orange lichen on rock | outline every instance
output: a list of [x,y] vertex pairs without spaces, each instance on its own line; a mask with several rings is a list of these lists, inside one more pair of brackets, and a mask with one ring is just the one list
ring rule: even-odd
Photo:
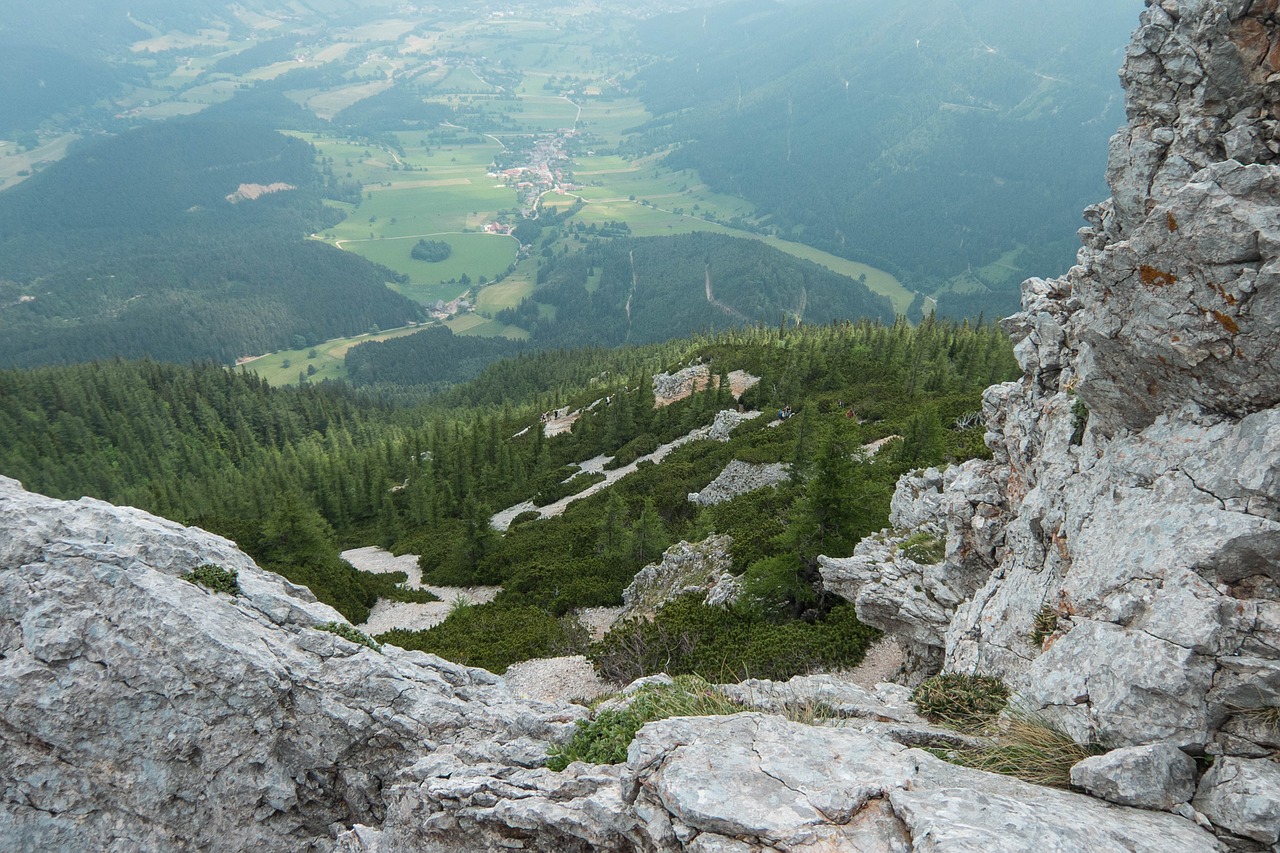
[[1168,211],[1166,219],[1168,230],[1172,232],[1178,231],[1178,223],[1173,213]]
[[1230,316],[1214,309],[1211,313],[1214,319],[1225,329],[1232,334],[1238,334],[1240,330],[1238,323]]
[[1146,285],[1160,287],[1166,286],[1174,283],[1178,281],[1178,277],[1173,273],[1163,271],[1148,265],[1141,265],[1138,269],[1139,277],[1140,281]]

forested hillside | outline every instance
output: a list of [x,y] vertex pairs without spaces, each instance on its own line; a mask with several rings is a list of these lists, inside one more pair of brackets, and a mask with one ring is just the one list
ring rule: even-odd
[[530,331],[530,339],[522,344],[500,339],[468,339],[434,330],[394,340],[357,346],[347,354],[348,376],[358,384],[424,385],[437,387],[474,377],[487,362],[523,349],[603,347],[660,342],[693,334],[756,324],[828,323],[837,320],[868,319],[892,323],[894,313],[887,299],[870,292],[863,283],[751,240],[707,233],[637,239],[592,237],[581,251],[566,255],[548,254],[538,271],[538,288],[518,306],[497,313],[498,321]]
[[858,0],[789,3],[749,0],[654,20],[642,29],[645,48],[671,58],[640,73],[641,94],[656,118],[641,139],[650,147],[683,142],[666,161],[675,168],[692,168],[718,191],[745,196],[785,236],[890,270],[916,290],[941,292],[939,306],[943,313],[1000,316],[1017,308],[1017,284],[1028,275],[1061,271],[1073,260],[1080,209],[1106,193],[1101,178],[1108,137],[1125,120],[1115,70],[1141,5],[1137,0],[1094,0],[1067,4],[934,0],[907,5]]
[[203,357],[228,362],[243,356],[406,323],[422,317],[419,306],[384,287],[391,274],[358,257],[304,238],[341,215],[321,203],[327,183],[316,167],[314,150],[305,142],[263,129],[197,120],[166,122],[83,145],[65,160],[0,196],[0,320],[7,333],[0,338],[0,364],[27,365],[146,355],[179,362]]
[[[606,351],[547,351],[493,364],[477,377],[424,405],[392,410],[337,386],[272,390],[256,378],[213,366],[187,367],[123,361],[0,373],[0,472],[35,490],[66,498],[86,494],[135,505],[230,536],[266,565],[306,584],[358,623],[375,595],[402,595],[337,561],[336,547],[379,543],[419,553],[428,578],[441,583],[501,583],[504,591],[493,604],[460,609],[434,632],[396,636],[395,641],[500,670],[514,660],[544,654],[579,635],[565,616],[577,607],[614,603],[634,573],[672,542],[722,532],[734,536],[733,561],[751,593],[739,610],[714,612],[681,604],[659,628],[702,638],[671,666],[704,671],[712,649],[718,657],[731,636],[786,637],[795,654],[762,657],[759,643],[751,659],[716,659],[726,674],[798,671],[819,661],[845,662],[859,654],[867,634],[850,628],[850,612],[815,592],[815,555],[839,551],[885,523],[891,486],[902,470],[984,452],[981,425],[973,421],[981,387],[1012,375],[1013,359],[1002,332],[927,322],[919,327],[863,323],[735,330],[712,337]],[[577,462],[605,453],[627,462],[710,421],[718,410],[735,407],[723,382],[672,406],[654,408],[651,376],[695,360],[708,364],[714,376],[741,368],[762,378],[743,404],[770,412],[791,405],[797,416],[776,425],[766,416],[739,428],[730,442],[694,441],[552,519],[518,523],[504,536],[489,528],[490,513],[546,492],[560,493]],[[709,508],[688,502],[732,459],[791,464],[789,483]],[[594,404],[569,433],[547,439],[538,415],[553,407]],[[662,666],[618,655],[631,641],[621,634],[594,651],[603,666]],[[859,446],[894,435],[904,436],[872,459],[861,456]]]

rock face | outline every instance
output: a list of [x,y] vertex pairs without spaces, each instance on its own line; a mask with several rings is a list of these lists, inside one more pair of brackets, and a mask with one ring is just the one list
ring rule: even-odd
[[645,726],[633,742],[625,765],[604,768],[575,764],[564,774],[518,769],[496,778],[475,767],[459,771],[425,758],[409,772],[413,779],[392,790],[388,820],[382,830],[358,829],[342,836],[340,849],[351,853],[410,851],[477,853],[507,848],[574,853],[651,850],[741,853],[766,850],[907,853],[913,849],[953,853],[1021,853],[1026,850],[1208,853],[1219,849],[1212,835],[1173,815],[1113,807],[1087,797],[949,765],[927,753],[851,729],[808,727],[765,714],[743,714],[730,717],[674,718]]
[[700,492],[689,495],[689,500],[703,506],[716,505],[755,490],[772,486],[785,481],[789,476],[787,466],[781,463],[763,464],[753,464],[735,460],[730,462],[718,476]]
[[[307,591],[259,569],[227,539],[89,499],[67,503],[27,493],[13,480],[0,477],[0,847],[9,850],[327,850],[333,832],[360,822],[381,822],[387,806],[383,790],[397,770],[428,754],[452,762],[501,761],[516,767],[542,761],[548,740],[560,736],[582,709],[515,702],[498,677],[421,654],[387,647],[382,655],[315,627],[343,619]],[[238,572],[242,596],[213,593],[179,576],[207,562]]]
[[[1007,320],[1025,376],[987,391],[983,408],[994,461],[967,463],[941,478],[905,479],[895,500],[895,526],[879,543],[864,543],[852,560],[825,560],[824,574],[872,622],[912,642],[921,665],[1003,677],[1016,689],[1015,702],[1065,727],[1073,736],[1128,747],[1164,741],[1195,754],[1274,759],[1277,738],[1249,719],[1280,704],[1280,337],[1280,132],[1275,111],[1280,98],[1280,40],[1276,2],[1149,1],[1122,70],[1131,122],[1112,140],[1108,177],[1114,197],[1088,210],[1077,265],[1061,280],[1025,282],[1022,312]],[[914,566],[885,556],[913,529],[946,535],[945,559],[937,566]]]
[[726,535],[714,535],[699,543],[679,542],[668,548],[660,562],[647,565],[638,572],[632,582],[623,592],[624,609],[620,618],[651,617],[668,602],[684,594],[694,592],[703,594],[710,605],[727,605],[736,600],[741,591],[741,581],[731,573],[732,561],[729,551],[733,539]]

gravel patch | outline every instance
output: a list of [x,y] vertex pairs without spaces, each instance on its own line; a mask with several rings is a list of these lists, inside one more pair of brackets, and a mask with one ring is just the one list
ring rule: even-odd
[[831,673],[836,677],[868,689],[874,689],[877,684],[891,682],[903,665],[905,658],[903,650],[895,640],[889,637],[883,637],[868,650],[861,664],[849,670]]
[[601,680],[588,660],[583,655],[531,660],[511,665],[503,676],[512,692],[519,697],[539,701],[589,701],[610,692],[612,688]]
[[620,607],[601,607],[585,608],[577,611],[577,616],[590,631],[593,641],[597,641],[603,638],[618,620],[625,608]]
[[502,587],[450,587],[423,584],[417,555],[408,554],[396,556],[379,547],[370,546],[342,552],[341,556],[357,569],[375,573],[405,572],[409,576],[405,587],[429,590],[440,598],[439,602],[420,603],[398,602],[381,599],[374,605],[367,620],[357,627],[368,634],[375,635],[397,628],[409,630],[425,630],[442,622],[458,601],[475,604],[491,602],[500,591]]

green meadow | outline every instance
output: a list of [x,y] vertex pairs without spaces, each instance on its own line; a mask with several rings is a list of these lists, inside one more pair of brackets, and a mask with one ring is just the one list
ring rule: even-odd
[[[386,340],[413,334],[434,324],[423,324],[403,328],[326,341],[314,347],[280,351],[255,358],[240,365],[242,369],[257,373],[274,386],[297,384],[301,375],[308,381],[318,382],[327,379],[347,379],[345,355],[350,348],[362,342]],[[314,367],[315,373],[309,372]]]

